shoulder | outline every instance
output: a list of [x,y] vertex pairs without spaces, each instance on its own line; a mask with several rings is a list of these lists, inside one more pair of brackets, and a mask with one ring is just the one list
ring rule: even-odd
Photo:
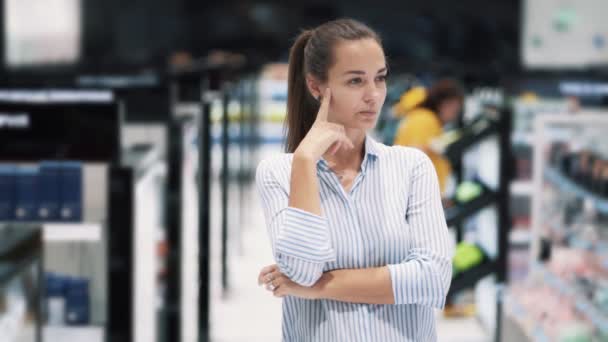
[[261,161],[259,163],[256,170],[256,180],[258,183],[262,182],[266,180],[280,180],[285,178],[289,179],[289,175],[291,174],[291,167],[292,163],[293,155],[292,153],[280,153],[264,159]]
[[429,158],[424,152],[419,149],[412,147],[398,145],[388,146],[377,142],[378,149],[382,151],[382,158],[387,160],[390,162],[398,161],[401,163],[412,164],[416,164],[424,161]]

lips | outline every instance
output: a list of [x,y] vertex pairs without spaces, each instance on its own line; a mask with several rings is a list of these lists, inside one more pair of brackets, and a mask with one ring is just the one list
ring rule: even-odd
[[363,115],[369,116],[373,116],[376,115],[377,112],[375,111],[360,111],[359,113]]

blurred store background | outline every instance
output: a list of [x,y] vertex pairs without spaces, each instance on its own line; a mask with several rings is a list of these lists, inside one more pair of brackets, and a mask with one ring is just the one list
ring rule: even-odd
[[390,66],[387,99],[373,136],[388,145],[405,142],[413,113],[443,83],[453,88],[442,100],[457,100],[455,116],[442,122],[441,133],[428,138],[428,149],[450,165],[443,189],[445,214],[456,249],[454,274],[446,308],[437,312],[439,341],[554,341],[567,342],[608,341],[608,28],[606,0],[319,1],[71,0],[3,0],[0,9],[0,324],[0,341],[223,342],[281,341],[281,302],[256,284],[259,270],[274,261],[254,184],[257,162],[283,150],[287,92],[287,52],[299,31],[342,16],[363,21],[381,34]]

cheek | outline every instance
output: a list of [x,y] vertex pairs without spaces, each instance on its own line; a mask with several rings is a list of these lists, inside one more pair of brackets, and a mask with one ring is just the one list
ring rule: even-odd
[[352,89],[345,87],[340,87],[332,90],[332,101],[331,108],[333,112],[337,116],[344,118],[351,116],[353,111],[357,108],[358,101],[360,100],[356,91]]
[[387,90],[386,85],[384,85],[381,90],[380,96],[379,99],[380,104],[383,105],[386,99],[387,94]]

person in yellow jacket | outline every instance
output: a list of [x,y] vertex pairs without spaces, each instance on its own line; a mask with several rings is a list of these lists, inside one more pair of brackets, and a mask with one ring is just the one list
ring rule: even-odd
[[443,127],[447,124],[454,123],[458,118],[463,106],[464,94],[457,82],[449,79],[444,79],[439,81],[428,90],[422,87],[415,87],[403,94],[400,100],[393,108],[393,113],[397,116],[402,118],[395,136],[394,144],[419,148],[425,152],[431,160],[437,173],[442,194],[445,192],[447,180],[451,173],[451,166],[448,160],[430,148],[431,141],[443,134]]

